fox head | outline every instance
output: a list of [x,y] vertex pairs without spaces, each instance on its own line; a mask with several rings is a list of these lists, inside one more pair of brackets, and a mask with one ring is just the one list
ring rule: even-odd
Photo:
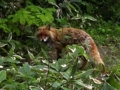
[[39,38],[41,42],[48,43],[46,42],[50,42],[53,37],[53,34],[52,34],[50,25],[46,25],[48,26],[39,27],[37,33],[36,34],[37,38]]

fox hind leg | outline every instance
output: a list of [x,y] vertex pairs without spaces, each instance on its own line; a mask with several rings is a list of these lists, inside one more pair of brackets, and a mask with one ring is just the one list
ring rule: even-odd
[[80,56],[80,57],[82,61],[82,66],[80,68],[82,71],[84,69],[87,63],[87,59],[83,56]]

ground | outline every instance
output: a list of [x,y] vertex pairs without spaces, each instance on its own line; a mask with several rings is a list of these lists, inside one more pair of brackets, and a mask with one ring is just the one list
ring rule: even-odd
[[114,66],[118,65],[120,62],[120,54],[119,56],[120,52],[119,47],[120,49],[120,47],[112,45],[108,46],[100,46],[99,49],[101,56],[102,57],[104,62],[105,62],[106,67],[110,69],[111,68]]

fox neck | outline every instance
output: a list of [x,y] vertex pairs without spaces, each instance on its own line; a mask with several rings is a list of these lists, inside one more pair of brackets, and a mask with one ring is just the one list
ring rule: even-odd
[[61,43],[60,42],[59,37],[58,33],[59,34],[56,29],[52,28],[50,31],[50,34],[52,47],[55,47],[59,53],[60,52],[61,52],[62,47],[63,47]]
[[51,40],[54,42],[57,41],[57,33],[56,29],[54,29],[52,28],[49,32]]
[[55,44],[57,41],[56,37],[57,35],[56,36],[57,33],[55,29],[51,29],[49,32],[49,37],[46,43],[48,47],[49,46],[52,47],[56,47],[56,44]]

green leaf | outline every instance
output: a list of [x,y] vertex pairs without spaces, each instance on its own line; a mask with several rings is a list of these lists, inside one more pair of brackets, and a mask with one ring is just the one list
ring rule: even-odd
[[29,64],[27,63],[26,63],[22,65],[24,66],[23,67],[25,71],[29,76],[31,71]]
[[31,60],[33,60],[35,58],[33,54],[28,50],[27,49],[28,53],[28,54]]
[[12,39],[12,34],[11,32],[8,36],[8,41],[10,42]]
[[56,3],[55,0],[46,0],[50,3],[52,2],[55,3]]
[[15,61],[13,57],[7,57],[3,58],[0,58],[0,61],[10,63],[14,64],[12,63],[20,63],[20,62],[16,60]]
[[74,6],[72,4],[68,3],[69,7],[72,9],[76,12],[78,12]]
[[56,81],[56,82],[53,83],[52,87],[56,88],[60,86],[62,84],[60,83]]
[[6,72],[7,71],[3,70],[1,71],[0,72],[0,83],[4,80],[6,79]]
[[9,55],[12,56],[10,55],[14,55],[15,45],[16,44],[12,44],[12,46],[9,51]]
[[13,17],[12,22],[14,22],[14,23],[19,21],[19,14],[16,13]]
[[89,78],[90,74],[91,76],[92,74],[94,70],[95,69],[89,69],[79,74],[77,74],[77,77],[81,77],[81,78],[85,79]]
[[92,21],[96,21],[98,20],[93,17],[88,15],[86,15],[82,17],[86,20],[87,19]]
[[39,87],[34,86],[30,86],[30,90],[45,90],[43,88],[39,86]]
[[20,29],[18,27],[14,27],[13,32],[16,33],[17,36],[20,36]]
[[31,71],[30,67],[28,63],[26,63],[22,65],[24,66],[19,69],[22,74],[28,77],[31,75]]
[[115,90],[115,88],[114,88],[110,85],[107,83],[105,83],[102,88],[101,90]]
[[0,41],[0,46],[1,48],[7,45],[8,44],[2,43]]
[[27,20],[28,26],[31,26],[34,22],[35,24],[35,20]]
[[74,57],[81,56],[79,55],[84,55],[85,53],[85,51],[83,47],[78,45],[70,45],[66,47],[68,48],[66,49],[68,49],[72,52]]
[[114,76],[110,76],[108,80],[106,81],[113,87],[119,89],[120,87],[120,82],[117,82]]
[[14,57],[21,60],[24,59],[24,58],[19,55],[13,55],[13,57]]
[[62,68],[60,63],[59,62],[58,60],[55,65],[56,65],[56,70],[58,71],[62,70],[60,69]]
[[40,15],[40,18],[44,24],[46,22],[45,15],[41,14],[43,15]]
[[41,51],[45,57],[46,58],[48,59],[48,57],[44,49],[41,48]]
[[48,68],[44,65],[36,65],[32,67],[37,70],[43,69],[42,70],[46,68],[46,69]]
[[72,68],[72,70],[70,76],[74,76],[76,72],[78,63],[78,59],[77,58]]
[[92,85],[89,85],[85,84],[80,80],[75,80],[75,82],[76,84],[81,86],[87,89],[93,90],[91,89],[93,88]]
[[68,80],[70,77],[68,73],[66,72],[60,72],[65,79]]
[[26,21],[25,17],[24,19],[22,15],[22,18],[20,15],[20,23],[21,25],[25,25]]
[[72,90],[68,88],[62,86],[62,88],[61,86],[62,90]]
[[77,52],[79,52],[80,55],[83,55],[85,52],[84,48],[82,46],[76,45],[75,45]]
[[51,67],[57,71],[60,71],[62,67],[60,65],[59,61],[57,61],[53,64],[50,64]]

